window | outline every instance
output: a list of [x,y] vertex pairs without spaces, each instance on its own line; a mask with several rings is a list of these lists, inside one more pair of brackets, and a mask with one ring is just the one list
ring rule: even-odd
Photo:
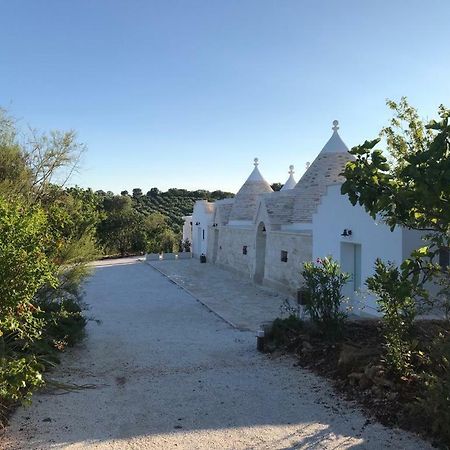
[[288,260],[288,252],[283,250],[281,252],[281,261],[283,262],[287,262]]
[[202,238],[204,241],[205,237],[205,231],[203,228],[202,233]]
[[242,249],[242,253],[243,255],[247,255],[247,245],[244,245]]
[[448,247],[441,247],[439,250],[439,265],[443,268],[445,269],[446,268],[450,265],[450,248]]

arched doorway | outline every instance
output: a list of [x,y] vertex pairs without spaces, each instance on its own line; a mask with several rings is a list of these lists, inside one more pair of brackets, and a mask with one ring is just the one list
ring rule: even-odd
[[266,228],[263,222],[260,222],[257,229],[256,240],[256,254],[254,281],[259,284],[262,284],[264,277],[265,268],[266,246]]

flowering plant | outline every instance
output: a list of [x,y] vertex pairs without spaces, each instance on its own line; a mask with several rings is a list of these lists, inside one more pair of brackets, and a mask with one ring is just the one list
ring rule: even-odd
[[345,297],[342,293],[342,289],[349,278],[349,274],[341,272],[340,265],[329,256],[324,258],[319,258],[315,262],[305,262],[302,273],[305,283],[305,289],[307,293],[305,308],[313,322],[316,323],[323,333],[333,338],[337,337],[342,331],[342,324],[347,315],[342,311],[341,304]]

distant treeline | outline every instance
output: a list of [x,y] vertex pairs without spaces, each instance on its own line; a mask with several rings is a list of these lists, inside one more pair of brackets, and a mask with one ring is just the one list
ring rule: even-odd
[[138,188],[133,189],[130,195],[126,190],[121,192],[121,195],[131,196],[135,209],[143,214],[156,213],[160,213],[167,217],[169,226],[176,233],[181,233],[183,224],[182,216],[191,215],[196,200],[203,200],[214,201],[226,198],[234,197],[233,193],[218,190],[214,191],[200,190],[191,191],[184,189],[172,188],[163,193],[158,188],[154,187],[145,194]]
[[[97,226],[97,238],[99,246],[105,254],[121,254],[143,252],[177,251],[183,248],[181,241],[182,235],[183,217],[192,213],[195,201],[202,200],[214,201],[235,196],[234,194],[218,190],[212,192],[204,190],[189,191],[185,189],[172,188],[162,193],[156,186],[144,194],[140,188],[133,189],[131,194],[127,191],[122,191],[120,195],[100,190],[94,193],[90,190],[84,191],[92,194],[101,218]],[[184,249],[189,248],[189,243],[184,243]]]

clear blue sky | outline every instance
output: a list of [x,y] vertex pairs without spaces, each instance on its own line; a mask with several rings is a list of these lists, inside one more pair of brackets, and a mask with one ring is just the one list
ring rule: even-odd
[[0,0],[0,104],[21,120],[41,129],[76,129],[81,141],[88,145],[81,173],[73,181],[82,186],[116,191],[141,187],[144,192],[154,186],[164,190],[171,187],[237,190],[251,171],[254,156],[260,157],[260,170],[269,182],[285,182],[289,164],[295,164],[299,176],[307,161],[312,161],[331,134],[331,121],[338,118],[342,138],[350,147],[375,136],[389,118],[385,98],[398,99],[405,94],[425,117],[433,118],[440,102],[450,106],[450,0],[409,1],[195,0]]

